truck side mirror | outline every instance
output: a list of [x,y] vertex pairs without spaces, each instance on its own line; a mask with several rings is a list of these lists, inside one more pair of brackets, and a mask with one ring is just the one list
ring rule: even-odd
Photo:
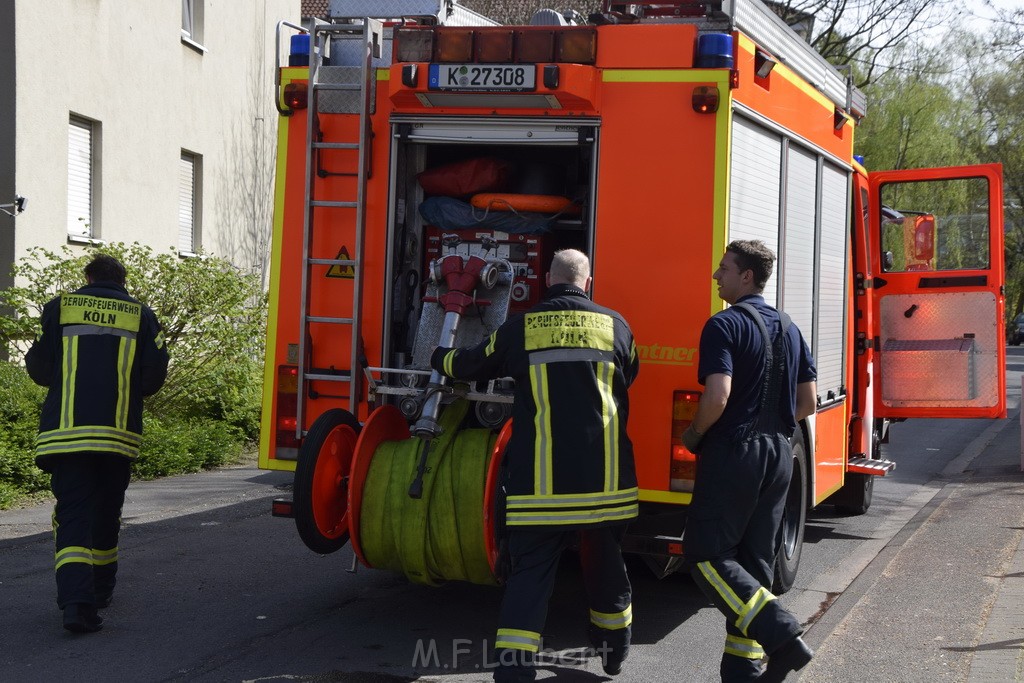
[[892,251],[884,251],[882,254],[882,268],[885,273],[893,269],[894,265],[894,257]]

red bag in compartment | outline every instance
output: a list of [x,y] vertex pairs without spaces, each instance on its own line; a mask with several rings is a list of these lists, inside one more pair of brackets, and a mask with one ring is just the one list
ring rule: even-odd
[[425,193],[432,195],[455,197],[466,197],[477,193],[502,191],[508,188],[508,183],[512,176],[513,168],[511,162],[495,157],[480,157],[450,163],[430,169],[418,174],[417,178]]

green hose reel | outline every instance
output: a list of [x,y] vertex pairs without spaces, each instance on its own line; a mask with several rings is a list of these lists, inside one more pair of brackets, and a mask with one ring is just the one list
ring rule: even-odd
[[[439,420],[443,431],[440,436],[427,442],[415,437],[397,441],[385,441],[376,448],[363,485],[359,518],[359,538],[363,557],[372,567],[400,571],[415,583],[435,585],[452,579],[487,585],[497,584],[491,568],[486,528],[485,495],[497,435],[487,429],[459,429],[469,407],[469,401],[460,399],[446,407]],[[422,498],[414,499],[407,494],[425,443],[429,449]]]

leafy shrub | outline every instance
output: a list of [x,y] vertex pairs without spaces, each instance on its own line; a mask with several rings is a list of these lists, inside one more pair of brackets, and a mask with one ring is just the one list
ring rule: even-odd
[[8,362],[0,362],[0,414],[0,485],[0,510],[9,506],[17,494],[31,493],[48,489],[49,477],[34,465],[34,440],[38,429],[40,406],[46,391],[34,384],[23,369]]
[[[39,319],[44,304],[60,293],[84,286],[83,268],[95,253],[108,253],[126,265],[128,292],[153,309],[164,328],[171,361],[165,386],[145,402],[143,443],[134,470],[139,478],[153,478],[217,467],[238,460],[246,441],[258,439],[262,378],[263,335],[266,316],[266,298],[258,275],[239,271],[226,260],[211,257],[181,259],[174,250],[156,255],[148,246],[115,243],[77,255],[65,246],[58,252],[34,247],[12,270],[19,285],[0,291],[0,342],[14,359],[19,359],[40,332]],[[34,444],[44,390],[34,385],[20,364],[0,362],[0,487],[0,510],[10,506],[20,495],[47,490],[50,477],[34,466]]]
[[141,450],[133,470],[136,477],[147,479],[176,474],[196,472],[236,462],[242,454],[242,435],[238,428],[221,421],[205,418],[160,418],[150,417],[145,420]]
[[241,272],[226,260],[214,257],[180,259],[175,250],[158,254],[143,244],[112,243],[77,255],[65,246],[58,253],[36,246],[12,269],[16,282],[28,283],[0,291],[0,308],[9,307],[16,315],[0,317],[0,343],[5,344],[12,357],[19,357],[40,332],[39,319],[44,304],[62,291],[72,290],[84,285],[83,267],[97,253],[105,253],[119,259],[126,267],[128,292],[153,309],[162,324],[171,358],[167,381],[161,391],[146,401],[147,409],[157,417],[181,416],[224,420],[240,429],[250,441],[258,436],[260,403],[262,390],[262,359],[267,300],[258,274]]

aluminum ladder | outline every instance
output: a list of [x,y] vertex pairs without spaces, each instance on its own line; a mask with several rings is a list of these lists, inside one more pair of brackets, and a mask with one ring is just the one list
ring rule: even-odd
[[[362,369],[366,364],[362,351],[361,318],[364,275],[362,265],[364,245],[366,187],[370,172],[370,118],[373,107],[374,57],[379,59],[383,30],[382,23],[365,17],[344,23],[331,23],[314,20],[310,30],[310,47],[308,95],[301,294],[301,333],[299,341],[298,376],[297,437],[302,438],[307,432],[303,429],[306,400],[315,396],[311,383],[320,381],[347,384],[350,413],[357,416],[360,399]],[[353,280],[351,318],[321,315],[311,309],[311,281],[315,265],[349,269]],[[317,180],[320,175],[320,154],[326,150],[349,150],[358,152],[355,188],[355,196],[329,200],[316,198]],[[323,212],[354,212],[354,248],[348,259],[313,257],[314,229],[324,230],[323,221],[313,220]],[[312,362],[312,325],[342,325],[351,327],[351,351],[346,370],[315,368]],[[354,105],[350,108],[330,112],[358,114],[358,132],[354,139],[325,141],[321,136],[320,115],[325,98],[340,96]],[[352,78],[322,78],[339,69],[324,64],[324,56],[328,54],[328,39],[342,36],[360,40],[358,65],[343,68]]]

